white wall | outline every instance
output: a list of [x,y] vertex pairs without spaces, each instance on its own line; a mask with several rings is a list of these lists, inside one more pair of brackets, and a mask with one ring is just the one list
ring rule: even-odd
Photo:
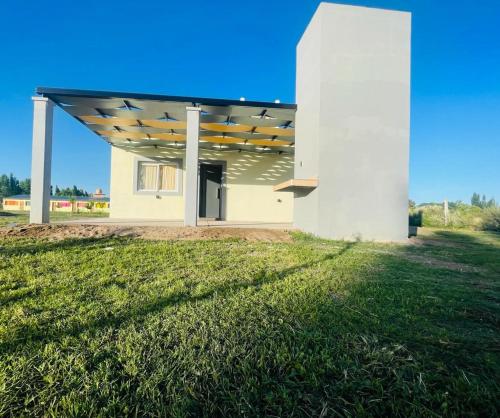
[[[338,239],[388,240],[395,241],[406,240],[408,232],[408,180],[410,101],[410,53],[411,17],[409,13],[369,8],[321,3],[297,48],[297,105],[295,178],[310,178],[316,164],[320,185],[312,196],[296,197],[295,223],[298,227],[324,237]],[[318,214],[312,219],[307,219],[307,213]]]
[[[184,212],[184,201],[182,195],[171,196],[167,196],[143,195],[135,193],[134,186],[134,171],[136,167],[135,160],[141,156],[112,146],[111,158],[110,191],[110,217],[115,218],[156,219],[182,220]],[[169,153],[168,157],[173,158],[180,158],[175,149],[173,153]]]
[[[226,161],[225,186],[226,211],[225,216],[227,221],[264,222],[292,222],[293,214],[293,194],[272,191],[273,186],[291,178],[293,174],[293,156],[287,155],[247,153],[243,152],[200,150],[199,160]],[[110,196],[111,202],[111,218],[182,220],[184,215],[184,195],[168,196],[142,195],[134,193],[134,158],[141,157],[136,154],[112,147]],[[153,150],[142,152],[144,156],[149,157],[160,152],[164,158],[180,158],[185,165],[184,151],[167,148]]]
[[[321,56],[318,52],[322,39],[321,28],[320,24],[314,24],[309,26],[301,39],[297,48],[296,87],[296,102],[301,104],[297,108],[295,124],[295,136],[301,140],[295,142],[295,178],[306,179],[319,177],[319,150],[320,122],[320,74]],[[318,190],[313,190],[306,193],[296,194],[294,205],[294,223],[306,232],[317,233],[318,221]],[[321,15],[316,17],[321,20]]]

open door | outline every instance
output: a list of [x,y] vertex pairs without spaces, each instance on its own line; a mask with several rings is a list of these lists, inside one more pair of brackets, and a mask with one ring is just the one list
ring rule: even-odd
[[214,164],[200,164],[200,176],[199,199],[199,218],[205,218],[222,219],[222,184],[223,166]]

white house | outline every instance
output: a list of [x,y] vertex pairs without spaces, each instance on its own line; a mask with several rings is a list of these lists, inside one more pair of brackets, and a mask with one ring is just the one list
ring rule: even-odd
[[230,221],[293,223],[298,228],[326,238],[401,241],[408,237],[408,166],[409,156],[411,15],[404,12],[322,3],[314,15],[297,47],[296,104],[290,104],[144,94],[38,88],[34,101],[31,212],[31,223],[48,222],[53,106],[57,105],[86,126],[111,145],[111,218],[182,220],[186,226],[196,226],[199,218],[212,218]]

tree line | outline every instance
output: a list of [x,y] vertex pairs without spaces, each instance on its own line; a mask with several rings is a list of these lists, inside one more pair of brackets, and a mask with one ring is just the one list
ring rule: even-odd
[[[6,197],[21,194],[30,194],[31,184],[31,179],[27,178],[21,181],[12,174],[6,175],[7,174],[0,175],[0,199]],[[89,196],[90,194],[85,190],[76,186],[60,188],[57,184],[55,187],[51,186],[51,195],[72,197],[75,196]]]
[[488,200],[484,194],[483,193],[482,198],[479,193],[473,193],[472,197],[471,198],[471,204],[472,206],[476,206],[482,208],[494,208],[498,205],[497,204],[494,198],[492,198]]
[[[487,199],[486,195],[483,194],[482,196],[478,193],[474,192],[470,200],[470,205],[478,207],[483,209],[490,208],[496,208],[499,206],[494,198]],[[431,206],[442,205],[444,202],[424,202],[417,205],[414,200],[409,200],[409,208],[414,209],[418,207]],[[448,202],[449,208],[452,209],[456,208],[465,204],[463,201],[457,200],[459,201],[452,201]]]

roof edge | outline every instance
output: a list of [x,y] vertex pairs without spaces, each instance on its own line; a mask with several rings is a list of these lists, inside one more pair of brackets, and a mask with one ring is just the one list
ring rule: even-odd
[[184,102],[190,102],[195,105],[220,106],[238,106],[261,107],[281,109],[290,109],[297,110],[297,104],[254,101],[243,101],[231,99],[204,98],[196,97],[149,94],[125,92],[102,91],[92,90],[68,89],[45,87],[36,87],[36,94],[46,97],[51,98],[51,96],[75,96],[93,98],[107,98],[105,99],[116,98],[161,101]]

